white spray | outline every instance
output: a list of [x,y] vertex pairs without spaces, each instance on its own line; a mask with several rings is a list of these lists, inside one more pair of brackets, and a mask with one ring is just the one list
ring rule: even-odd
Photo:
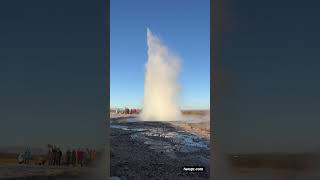
[[178,57],[169,52],[168,48],[163,45],[159,39],[159,38],[152,34],[152,33],[148,28],[147,31],[148,58],[146,65],[145,79],[144,96],[144,103],[143,110],[140,117],[144,120],[153,121],[175,121],[180,119],[181,112],[177,102],[178,95],[179,89],[178,78],[180,63],[180,61]]

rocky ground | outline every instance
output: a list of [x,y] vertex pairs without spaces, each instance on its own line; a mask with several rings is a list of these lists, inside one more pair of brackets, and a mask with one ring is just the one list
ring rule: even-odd
[[[111,168],[110,172],[112,176],[120,177],[122,179],[151,179],[195,179],[199,180],[204,179],[210,179],[209,168],[210,152],[209,139],[191,132],[174,123],[156,122],[136,122],[128,120],[130,121],[111,121],[110,130],[111,128]],[[183,167],[204,167],[204,172],[187,172],[183,171]]]

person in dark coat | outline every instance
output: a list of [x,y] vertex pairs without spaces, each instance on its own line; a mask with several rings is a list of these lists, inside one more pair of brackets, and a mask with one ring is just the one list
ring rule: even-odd
[[49,143],[48,145],[48,153],[47,154],[48,164],[50,167],[53,163],[52,164],[53,160],[52,147]]
[[72,154],[71,156],[71,151],[68,149],[66,153],[66,165],[69,166],[71,162]]
[[52,149],[52,158],[53,162],[52,160],[52,164],[54,167],[57,163],[57,149],[55,145]]
[[77,158],[76,152],[74,148],[71,155],[72,157],[72,165],[75,166],[76,166]]
[[57,150],[57,165],[60,166],[61,164],[62,152],[59,147]]

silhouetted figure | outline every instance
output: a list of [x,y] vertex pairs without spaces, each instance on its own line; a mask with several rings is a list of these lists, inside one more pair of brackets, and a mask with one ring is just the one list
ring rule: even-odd
[[85,166],[86,164],[86,158],[87,154],[86,156],[86,151],[84,150],[82,150],[82,166]]
[[77,163],[78,164],[80,164],[80,151],[79,147],[76,151]]
[[75,149],[73,149],[72,154],[72,165],[75,166],[76,166],[77,158],[76,152]]
[[85,160],[86,158],[85,164],[87,167],[90,163],[91,159],[91,154],[89,149],[87,147],[86,151],[85,155],[86,153]]
[[94,160],[93,159],[93,150],[91,149],[89,150],[90,154],[90,161]]
[[129,114],[129,110],[126,106],[125,110],[125,114]]
[[57,150],[57,165],[60,166],[61,164],[62,152],[59,147]]
[[55,145],[52,150],[52,154],[53,158],[52,156],[53,160],[52,164],[53,166],[57,165],[57,149]]
[[82,168],[83,165],[83,151],[79,149],[78,148],[77,155],[78,162],[81,166]]
[[25,164],[29,164],[32,158],[30,149],[28,147],[25,151],[24,156],[24,160]]
[[72,156],[72,154],[70,150],[68,149],[66,153],[66,165],[69,166],[71,162]]
[[97,160],[96,159],[96,151],[95,150],[91,150],[91,161]]
[[48,146],[48,151],[47,155],[48,163],[49,166],[53,165],[53,160],[52,147],[49,143]]

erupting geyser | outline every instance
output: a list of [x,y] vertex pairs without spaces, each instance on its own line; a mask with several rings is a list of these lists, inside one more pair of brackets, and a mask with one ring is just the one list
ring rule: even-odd
[[161,42],[148,28],[147,31],[148,58],[146,65],[144,92],[144,101],[143,110],[140,117],[144,120],[153,121],[175,121],[180,119],[181,112],[178,105],[177,101],[179,89],[178,81],[179,65],[179,58],[172,54]]

